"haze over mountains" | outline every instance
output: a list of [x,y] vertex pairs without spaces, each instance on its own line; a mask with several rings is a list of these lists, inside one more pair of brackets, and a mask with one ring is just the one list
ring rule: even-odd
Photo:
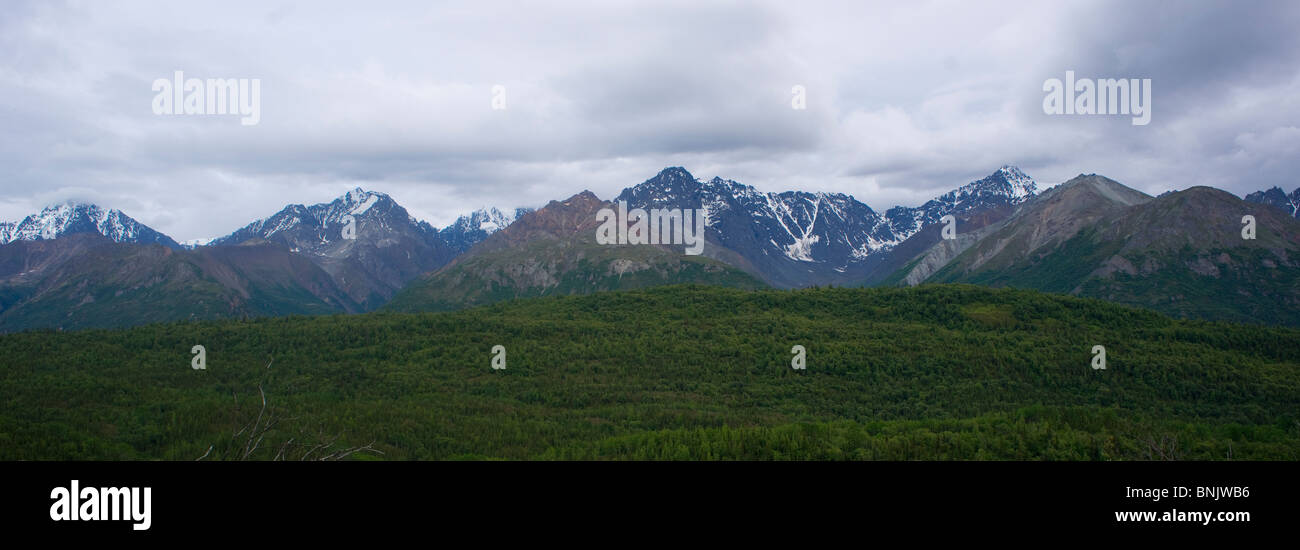
[[[330,202],[312,205],[293,204],[204,245],[183,245],[117,211],[76,203],[53,206],[17,222],[0,225],[0,331],[130,325],[156,321],[268,315],[362,312],[381,308],[408,311],[458,308],[521,297],[617,290],[686,282],[747,288],[825,285],[912,285],[928,282],[967,282],[1077,294],[1152,308],[1179,316],[1300,325],[1298,189],[1289,195],[1276,188],[1240,198],[1209,188],[1194,188],[1153,198],[1101,176],[1083,175],[1040,194],[1036,181],[1011,165],[915,207],[896,206],[881,212],[847,194],[796,191],[764,192],[730,179],[699,180],[682,167],[671,167],[606,201],[587,191],[534,210],[479,209],[440,229],[416,219],[385,193],[355,189]],[[707,212],[704,256],[685,256],[678,245],[599,245],[595,243],[596,212],[619,201],[633,208],[702,209]],[[1257,216],[1257,239],[1242,240],[1240,220],[1245,213]],[[942,217],[955,217],[956,239],[941,238]]]

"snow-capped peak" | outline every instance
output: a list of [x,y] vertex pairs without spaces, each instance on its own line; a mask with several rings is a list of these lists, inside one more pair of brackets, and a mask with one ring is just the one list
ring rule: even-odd
[[52,240],[68,234],[83,233],[98,233],[115,242],[158,243],[174,247],[179,245],[169,238],[143,225],[116,209],[103,209],[96,205],[74,201],[66,201],[45,207],[40,213],[28,216],[19,222],[0,224],[0,244],[21,240]]
[[513,223],[525,210],[521,209],[510,215],[504,213],[494,207],[483,207],[457,219],[453,226],[464,232],[481,231],[489,235]]
[[379,192],[369,191],[356,187],[333,201],[314,205],[306,208],[306,218],[313,219],[322,227],[340,226],[348,224],[347,218],[350,216],[356,218],[361,217],[382,201],[388,199],[388,195]]
[[708,213],[706,226],[716,234],[722,243],[758,265],[787,261],[799,262],[802,270],[828,269],[840,273],[874,255],[891,249],[929,224],[936,223],[947,213],[957,214],[1022,202],[1037,193],[1037,184],[1016,166],[1004,165],[992,174],[932,199],[920,207],[894,207],[883,213],[878,213],[854,197],[843,193],[796,191],[774,192],[760,191],[749,185],[718,177],[707,180],[696,179],[681,167],[669,167],[642,183],[624,190],[617,198],[641,208],[706,208]]
[[95,205],[69,201],[63,203],[47,206],[38,214],[28,217],[19,223],[13,236],[13,240],[45,240],[54,239],[68,232],[79,222],[90,222],[102,234],[121,234],[126,231],[107,224],[110,213],[117,214],[115,210],[104,211]]
[[[380,196],[376,194],[369,194],[362,201],[351,209],[349,213],[354,216],[362,215],[380,200]],[[353,198],[350,195],[349,199]]]
[[492,234],[503,229],[513,223],[525,214],[533,211],[529,208],[518,208],[510,213],[505,213],[494,207],[482,207],[466,215],[462,215],[452,224],[438,231],[438,235],[454,250],[463,252]]
[[208,245],[218,238],[212,237],[210,238],[204,238],[184,240],[178,242],[182,247],[189,250]]
[[352,204],[358,203],[365,199],[369,194],[360,187],[357,187],[349,191],[344,196],[347,203]]
[[367,191],[359,187],[347,192],[341,199],[351,215],[360,215],[365,212],[382,198],[388,196],[382,193]]
[[[992,174],[981,179],[973,181],[938,197],[919,208],[928,215],[940,209],[947,209],[960,211],[973,207],[981,206],[990,201],[1004,201],[1013,205],[1022,202],[1037,193],[1037,183],[1015,166],[1004,165]],[[926,223],[933,223],[934,220],[929,220],[927,215]]]
[[1037,186],[1036,182],[1017,167],[1010,165],[1004,165],[994,174],[1002,177],[1009,187],[1007,196],[1014,202],[1019,202],[1024,199],[1037,193]]

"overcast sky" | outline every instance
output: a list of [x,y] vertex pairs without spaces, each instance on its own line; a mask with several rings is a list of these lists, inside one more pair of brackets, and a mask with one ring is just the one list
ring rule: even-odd
[[[0,220],[16,220],[51,203],[73,199],[116,208],[179,240],[219,236],[292,203],[326,202],[354,187],[386,192],[418,217],[440,226],[479,206],[536,206],[589,189],[606,199],[670,166],[684,166],[699,178],[728,177],[769,192],[794,189],[849,193],[879,211],[897,204],[914,205],[1012,163],[1047,186],[1094,171],[1149,193],[1209,184],[1239,194],[1279,185],[1290,192],[1300,179],[1300,2],[922,2],[518,2],[206,2],[7,2],[0,13]],[[155,116],[152,82],[179,70],[191,78],[260,78],[261,123],[245,127],[236,116]],[[1151,78],[1152,116],[1148,126],[1133,125],[1130,116],[1048,116],[1042,109],[1045,79],[1064,79],[1068,69],[1081,78]],[[806,110],[791,108],[793,85],[806,89]],[[493,85],[505,86],[505,110],[492,109]]]

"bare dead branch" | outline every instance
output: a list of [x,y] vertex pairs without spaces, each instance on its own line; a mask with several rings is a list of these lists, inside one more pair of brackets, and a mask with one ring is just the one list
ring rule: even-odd
[[[265,387],[269,374],[265,374],[257,386],[261,402],[257,415],[241,426],[232,435],[235,447],[225,453],[227,458],[249,461],[268,439],[272,432],[286,421],[292,423],[298,419],[293,416],[285,416],[283,411],[271,405]],[[340,460],[360,452],[384,453],[374,448],[374,440],[365,445],[346,447],[336,446],[341,435],[327,435],[323,426],[318,426],[314,437],[304,436],[302,431],[279,444],[272,457],[272,461],[287,460]],[[232,414],[237,417],[240,410],[237,392],[232,389],[232,396],[235,406]],[[272,368],[275,357],[270,357],[264,372]],[[213,444],[199,460],[208,457],[214,448]]]

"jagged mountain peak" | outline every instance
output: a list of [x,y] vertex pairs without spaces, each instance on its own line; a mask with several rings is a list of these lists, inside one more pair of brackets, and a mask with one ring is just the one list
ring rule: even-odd
[[353,203],[361,202],[372,195],[388,196],[383,193],[363,190],[363,188],[358,186],[353,189],[348,191],[342,198],[345,198],[348,202]]
[[373,219],[385,226],[396,226],[409,225],[417,228],[417,232],[431,231],[426,224],[419,223],[386,194],[357,187],[328,202],[311,205],[289,204],[271,216],[259,219],[229,235],[213,240],[211,244],[234,244],[253,238],[283,242],[297,249],[306,248],[316,248],[335,242],[341,238],[340,232],[351,220]]
[[895,238],[891,244],[899,244],[925,227],[939,222],[943,216],[951,214],[959,218],[965,218],[992,209],[1008,210],[1038,195],[1038,188],[1035,181],[1014,165],[1004,165],[988,176],[973,181],[941,195],[916,208],[897,206],[886,211],[884,218]]
[[[396,206],[395,202],[386,194],[378,192],[370,191],[357,187],[328,204],[322,221],[331,222],[346,216],[363,216],[377,205],[385,203],[392,206]],[[316,205],[312,208],[319,209],[322,205]]]
[[1287,193],[1280,187],[1274,186],[1264,191],[1256,191],[1245,196],[1245,200],[1256,202],[1260,202],[1284,200],[1287,198]]
[[27,216],[22,221],[0,224],[0,244],[18,240],[51,240],[66,235],[84,233],[97,233],[115,242],[122,243],[155,243],[174,248],[182,247],[171,238],[144,225],[117,209],[104,209],[93,203],[71,200],[45,206],[40,213]]
[[687,170],[683,167],[679,166],[671,166],[663,169],[654,177],[650,181],[657,180],[665,181],[680,180],[696,181],[696,178]]
[[850,194],[820,191],[762,192],[751,186],[720,177],[699,181],[682,167],[668,167],[641,184],[624,189],[617,199],[639,208],[703,208],[708,212],[709,237],[748,260],[771,283],[780,286],[799,286],[847,280],[871,268],[869,263],[927,225],[937,223],[946,213],[969,217],[992,207],[1005,210],[1037,194],[1037,183],[1018,168],[1007,164],[982,179],[968,183],[917,208],[895,207],[882,216]]
[[1022,200],[1037,193],[1038,189],[1035,181],[1017,167],[1010,165],[1003,165],[991,178],[995,176],[1008,186],[1007,193],[1012,199]]
[[591,191],[585,190],[563,200],[553,200],[537,210],[522,209],[518,217],[506,227],[482,238],[474,250],[453,260],[452,266],[463,257],[539,241],[567,240],[577,236],[582,240],[594,241],[597,213],[601,208],[610,207],[611,203],[602,200]]
[[480,207],[469,214],[460,216],[452,225],[463,230],[481,230],[490,234],[509,224],[513,219],[495,207]]
[[632,188],[643,194],[654,194],[658,195],[673,194],[680,196],[688,196],[698,193],[704,183],[695,177],[683,167],[667,167],[654,176]]
[[1017,167],[1010,165],[1003,165],[998,170],[986,177],[976,180],[938,197],[936,201],[949,203],[955,208],[959,208],[962,203],[973,200],[1003,199],[1015,205],[1036,194],[1038,190],[1036,182]]
[[999,173],[1010,179],[1031,179],[1017,166],[1009,164],[1004,164],[998,169],[997,173]]
[[1275,186],[1265,191],[1257,191],[1249,194],[1243,199],[1248,202],[1257,203],[1273,206],[1282,210],[1292,217],[1300,217],[1300,187],[1296,188],[1293,192],[1288,195],[1283,189],[1277,186]]
[[534,210],[530,208],[517,208],[508,214],[495,207],[482,207],[468,214],[463,215],[450,225],[438,231],[438,235],[443,239],[450,248],[458,254],[466,251],[489,236],[512,224],[522,216]]
[[377,306],[418,275],[444,265],[456,253],[438,236],[438,231],[427,223],[417,220],[387,194],[355,187],[327,202],[312,205],[290,204],[269,217],[261,219],[211,243],[216,246],[270,243],[297,255],[304,256],[324,270],[352,301],[364,309]]

